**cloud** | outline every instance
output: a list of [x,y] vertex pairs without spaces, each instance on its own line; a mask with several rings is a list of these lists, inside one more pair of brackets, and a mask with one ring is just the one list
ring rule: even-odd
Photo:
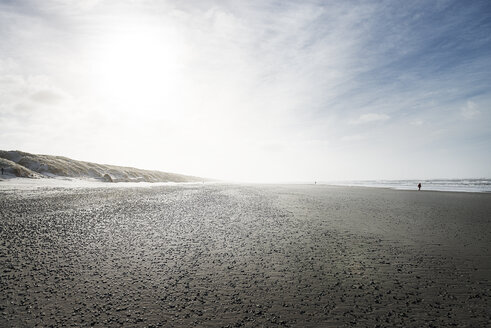
[[420,119],[415,119],[411,121],[410,120],[410,124],[416,126],[420,126],[424,124],[424,121]]
[[347,142],[354,141],[358,141],[366,139],[366,137],[362,135],[356,134],[354,135],[343,136],[341,139],[343,141],[349,141]]
[[474,119],[476,117],[481,113],[477,108],[477,105],[473,102],[468,100],[465,106],[461,108],[460,112],[463,117],[468,120]]
[[11,71],[16,68],[17,68],[16,62],[11,58],[6,58],[4,59],[0,58],[0,73],[3,73]]
[[[257,176],[269,169],[294,180],[291,166],[310,174],[315,162],[318,168],[317,176],[328,177],[344,170],[346,162],[365,164],[352,167],[359,177],[369,178],[370,166],[381,167],[377,161],[385,156],[361,156],[386,152],[401,169],[408,164],[391,153],[397,144],[432,155],[438,143],[477,140],[476,145],[489,145],[489,109],[491,103],[490,46],[491,24],[484,15],[489,9],[485,1],[468,3],[454,1],[393,3],[376,1],[353,2],[304,0],[230,2],[211,0],[194,0],[182,2],[146,0],[97,1],[53,0],[40,1],[28,0],[4,2],[0,2],[0,104],[1,132],[10,132],[9,143],[18,149],[38,138],[17,138],[19,126],[35,135],[42,130],[46,138],[69,131],[57,144],[61,152],[83,158],[147,167],[145,155],[127,164],[127,148],[121,141],[128,137],[144,154],[156,153],[151,166],[161,165],[160,169],[221,178]],[[111,143],[110,152],[95,154],[95,146],[73,151],[77,135],[91,145],[103,140]],[[429,131],[446,131],[430,139],[415,136],[414,130],[423,127]],[[54,143],[38,142],[37,153],[49,152]],[[185,154],[199,154],[204,164],[188,159]],[[469,163],[477,163],[476,157],[469,154]],[[367,135],[371,143],[358,142]],[[165,148],[165,155],[151,150]],[[227,162],[227,156],[241,160]],[[467,118],[467,125],[458,123]]]
[[389,119],[390,118],[389,116],[385,114],[373,113],[366,113],[368,114],[363,114],[357,119],[353,121],[350,122],[353,124],[363,124],[375,122],[385,121]]
[[0,97],[2,100],[2,105],[0,108],[0,115],[9,116],[15,121],[18,114],[24,116],[28,113],[35,115],[40,105],[51,107],[49,111],[43,111],[43,116],[49,112],[54,114],[56,110],[54,106],[71,99],[68,93],[55,85],[50,77],[45,75],[34,75],[12,74],[0,74]]
[[52,6],[58,6],[63,8],[67,7],[73,10],[73,8],[81,10],[89,10],[93,8],[98,5],[101,1],[102,0],[87,0],[83,1],[71,0],[52,0]]
[[38,103],[46,105],[54,105],[59,103],[63,100],[64,96],[59,93],[55,91],[47,89],[43,90],[41,90],[36,92],[30,96],[30,99],[35,102]]
[[14,106],[13,107],[16,113],[28,113],[28,114],[34,111],[35,109],[35,108],[32,104],[24,102],[20,103],[19,103]]
[[285,149],[286,148],[284,144],[280,142],[273,140],[267,140],[265,141],[260,143],[259,145],[262,150],[269,152],[279,152]]

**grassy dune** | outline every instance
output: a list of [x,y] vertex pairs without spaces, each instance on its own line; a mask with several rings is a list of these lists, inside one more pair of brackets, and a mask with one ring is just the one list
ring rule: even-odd
[[19,151],[0,151],[0,165],[4,170],[3,178],[16,177],[41,178],[52,177],[65,177],[93,179],[110,182],[185,182],[203,181],[203,178],[172,173],[139,169],[135,168],[100,164],[75,160],[65,157],[59,156],[32,154]]

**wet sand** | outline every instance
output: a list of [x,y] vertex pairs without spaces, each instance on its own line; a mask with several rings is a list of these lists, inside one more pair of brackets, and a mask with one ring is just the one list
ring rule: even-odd
[[217,185],[151,186],[146,188],[50,188],[38,190],[0,190],[0,327],[62,326],[131,327],[344,327],[491,327],[491,194],[403,191],[369,188],[314,186]]

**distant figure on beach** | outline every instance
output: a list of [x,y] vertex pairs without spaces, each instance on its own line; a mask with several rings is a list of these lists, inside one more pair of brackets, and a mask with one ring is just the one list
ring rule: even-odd
[[418,183],[418,191],[422,190],[421,189],[421,183]]
[[2,176],[4,173],[4,168],[2,166],[1,171]]
[[316,180],[315,183],[316,184],[317,184]]

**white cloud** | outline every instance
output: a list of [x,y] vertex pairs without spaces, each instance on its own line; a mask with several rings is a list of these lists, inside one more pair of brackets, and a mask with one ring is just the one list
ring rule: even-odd
[[14,114],[18,109],[25,112],[29,109],[35,110],[38,105],[55,105],[59,104],[63,101],[70,99],[69,95],[60,88],[56,86],[50,77],[45,75],[37,75],[27,76],[20,74],[0,74],[0,96],[2,99],[3,110],[0,110],[0,114],[9,112]]
[[467,101],[466,105],[465,106],[461,108],[460,112],[463,117],[468,120],[473,119],[480,114],[480,112],[477,108],[477,105],[472,101]]
[[344,136],[340,139],[343,141],[358,141],[366,139],[366,137],[362,135],[357,134],[353,135]]
[[424,124],[424,121],[420,119],[417,119],[410,121],[410,124],[416,126],[420,126]]
[[363,124],[375,122],[384,121],[388,120],[390,118],[389,116],[385,114],[373,113],[366,113],[368,114],[363,114],[357,119],[350,122],[353,124]]
[[4,59],[0,58],[0,73],[5,73],[3,74],[10,72],[15,69],[17,68],[17,63],[11,58],[6,58]]
[[[435,70],[434,60],[446,59],[449,51],[435,53],[433,40],[444,37],[448,25],[442,24],[429,37],[414,14],[428,12],[432,5],[409,3],[401,11],[398,6],[370,0],[354,6],[351,2],[287,1],[276,2],[195,0],[182,2],[149,0],[97,1],[55,0],[37,1],[29,0],[0,5],[0,134],[4,145],[40,153],[72,154],[75,158],[221,178],[254,179],[273,174],[280,179],[295,179],[313,174],[327,178],[336,176],[351,162],[352,170],[343,177],[368,177],[383,156],[370,155],[384,152],[397,163],[393,145],[405,144],[404,149],[426,149],[427,135],[418,143],[414,130],[419,124],[431,131],[445,129],[446,133],[432,138],[433,145],[458,133],[487,131],[489,95],[484,67],[489,67],[490,59],[482,55],[480,60],[466,60],[466,66],[452,65],[460,60],[449,60],[451,70]],[[457,104],[465,103],[469,94],[479,94],[472,101],[460,109]],[[464,127],[458,125],[458,118],[470,120]],[[398,167],[406,167],[407,163],[400,159]],[[371,142],[357,142],[368,136]],[[294,167],[304,175],[295,176]],[[102,141],[105,151],[97,151]]]
[[44,89],[36,92],[31,95],[30,98],[34,102],[46,105],[54,105],[59,103],[63,100],[64,96],[60,93],[53,90],[48,89]]

